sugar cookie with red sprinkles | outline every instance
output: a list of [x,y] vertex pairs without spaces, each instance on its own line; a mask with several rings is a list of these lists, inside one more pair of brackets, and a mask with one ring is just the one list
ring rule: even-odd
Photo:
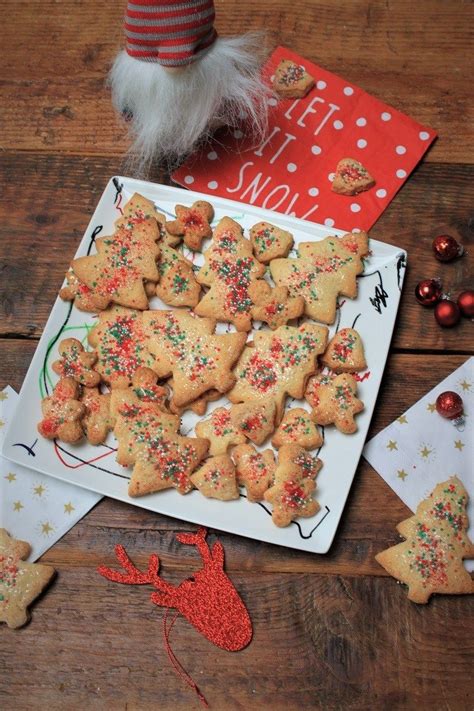
[[80,384],[89,387],[94,387],[101,381],[100,374],[92,369],[97,359],[97,354],[94,352],[87,352],[80,341],[74,338],[68,338],[61,341],[58,348],[60,359],[53,362],[52,367],[53,371],[62,377],[70,376]]
[[237,479],[239,485],[245,486],[247,499],[251,502],[255,502],[262,501],[265,491],[270,487],[273,482],[273,478],[276,465],[273,451],[269,448],[260,453],[252,445],[246,444],[241,444],[234,448],[231,455],[236,467]]
[[273,486],[264,493],[264,500],[272,505],[272,520],[275,525],[279,527],[286,527],[295,519],[301,517],[310,517],[316,514],[320,507],[316,500],[313,497],[313,493],[316,487],[315,482],[308,478],[303,480],[300,476],[298,470],[294,471],[288,471],[286,479],[274,483]]
[[311,420],[310,413],[303,408],[292,408],[286,412],[272,439],[272,444],[276,449],[285,444],[295,443],[306,449],[312,449],[323,446],[323,439],[321,434],[315,423]]
[[230,446],[244,443],[246,440],[245,436],[233,425],[231,418],[231,412],[230,408],[220,407],[214,410],[208,419],[198,422],[195,427],[195,432],[197,436],[207,438],[210,443],[209,453],[214,456],[226,454]]
[[309,454],[301,445],[294,443],[288,443],[281,446],[278,451],[278,465],[275,471],[275,481],[284,481],[287,475],[288,467],[294,472],[296,467],[302,479],[306,478],[315,479],[323,465],[322,460]]
[[274,330],[283,325],[286,325],[288,321],[299,318],[304,313],[305,303],[302,296],[289,297],[288,289],[284,286],[272,288],[266,281],[261,280],[250,285],[249,290],[249,295],[254,305],[251,307],[251,314],[253,319],[267,323],[270,328]]
[[239,491],[236,479],[236,472],[234,464],[229,456],[225,455],[210,457],[191,477],[192,484],[206,497],[225,501],[234,500],[239,498]]
[[322,364],[329,368],[333,371],[338,373],[347,372],[352,373],[364,370],[367,366],[362,339],[359,333],[354,328],[343,328],[334,335],[321,359]]
[[275,429],[276,405],[270,398],[267,402],[245,402],[240,404],[233,405],[231,409],[231,420],[234,425],[244,436],[244,442],[247,438],[260,446]]
[[41,403],[43,418],[39,423],[37,429],[42,436],[48,439],[58,439],[64,442],[71,443],[77,442],[83,438],[84,434],[81,424],[81,419],[85,413],[85,405],[79,401],[81,387],[77,381],[69,376],[60,379],[55,386],[51,395],[43,399]]
[[176,205],[175,209],[176,215],[176,219],[172,221],[167,221],[165,227],[168,233],[177,236],[182,236],[185,244],[188,248],[195,251],[200,250],[203,239],[208,238],[212,236],[212,229],[210,225],[214,216],[214,210],[211,204],[206,201],[198,200],[189,207],[181,205]]
[[82,419],[82,423],[88,442],[93,445],[98,445],[104,442],[109,431],[113,430],[115,421],[110,412],[110,393],[101,393],[98,387],[85,387],[80,398],[85,407],[85,413]]
[[304,67],[288,59],[282,59],[276,68],[273,83],[273,90],[280,96],[285,99],[293,98],[294,99],[300,99],[306,96],[315,84],[314,78],[306,71]]
[[293,235],[289,232],[282,229],[268,222],[263,221],[254,225],[249,231],[250,239],[256,258],[261,262],[267,264],[273,259],[280,257],[286,257],[292,248],[294,241]]
[[312,407],[311,419],[318,424],[323,426],[334,424],[341,433],[351,434],[357,431],[357,424],[354,417],[364,409],[364,403],[357,398],[357,382],[351,374],[343,373],[338,375],[330,374],[320,374],[310,379],[305,394],[305,398]]
[[332,191],[341,195],[353,196],[370,189],[377,183],[364,166],[358,161],[352,158],[343,158],[337,165],[332,185]]

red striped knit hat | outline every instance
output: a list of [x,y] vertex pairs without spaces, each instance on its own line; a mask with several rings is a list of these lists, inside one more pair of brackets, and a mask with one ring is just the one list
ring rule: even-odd
[[213,26],[215,15],[213,0],[136,0],[136,2],[128,2],[125,20],[125,31],[127,43],[126,51],[131,56],[140,60],[156,62],[162,65],[173,67],[189,64],[204,54],[216,40],[217,34]]

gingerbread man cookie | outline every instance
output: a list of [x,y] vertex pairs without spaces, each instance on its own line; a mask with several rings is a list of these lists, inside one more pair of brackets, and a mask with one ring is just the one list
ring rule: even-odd
[[232,450],[232,458],[235,463],[238,483],[245,486],[248,501],[253,502],[262,501],[265,492],[272,484],[276,465],[274,455],[272,450],[268,449],[262,452],[258,452],[252,445],[246,444],[240,444]]
[[85,412],[85,405],[79,402],[80,386],[71,376],[60,379],[54,388],[52,395],[43,399],[41,405],[43,417],[37,427],[40,434],[47,439],[59,439],[64,442],[74,443],[80,440],[84,433],[80,422]]
[[48,565],[23,562],[32,552],[29,543],[11,538],[3,527],[0,531],[0,622],[6,622],[9,628],[16,629],[27,623],[30,617],[28,610],[29,605],[37,598],[53,577],[55,573],[54,568]]
[[267,264],[273,259],[287,256],[293,245],[294,239],[292,234],[275,226],[267,222],[259,222],[249,230],[250,239],[255,256],[262,263]]
[[376,555],[377,562],[386,569],[388,573],[408,586],[408,600],[422,604],[427,603],[432,593],[455,594],[465,594],[474,593],[474,582],[462,563],[463,559],[474,557],[474,545],[467,536],[469,524],[466,512],[468,497],[464,486],[457,477],[451,477],[448,481],[438,484],[428,498],[420,502],[414,515],[399,524],[396,529],[407,540]]
[[85,407],[85,413],[82,419],[82,422],[88,442],[93,445],[97,445],[103,443],[107,436],[108,432],[112,430],[114,426],[114,419],[110,413],[110,393],[102,394],[98,387],[89,388],[85,387],[80,399]]
[[290,297],[287,288],[282,286],[273,288],[266,282],[262,280],[250,285],[249,290],[249,295],[254,305],[251,309],[251,315],[253,319],[261,321],[268,324],[271,329],[275,330],[282,325],[286,325],[288,321],[300,317],[303,313],[305,306],[304,298],[300,296]]
[[357,431],[357,426],[354,417],[365,408],[363,402],[357,398],[357,382],[352,375],[344,373],[336,376],[320,374],[310,379],[305,394],[305,398],[313,408],[311,416],[314,421],[321,425],[335,424],[338,430],[345,434],[351,434]]
[[202,240],[212,236],[212,229],[210,225],[214,216],[214,210],[211,204],[205,201],[200,200],[193,203],[190,208],[180,205],[175,206],[176,220],[166,222],[165,228],[171,235],[182,236],[185,244],[190,250],[199,250],[201,247]]
[[273,81],[273,87],[276,93],[286,99],[292,98],[297,99],[304,98],[315,85],[315,79],[307,72],[303,66],[287,59],[281,60],[276,69]]
[[239,498],[239,491],[237,486],[235,466],[230,457],[226,455],[210,457],[201,468],[191,475],[191,480],[193,484],[205,497],[217,499],[223,501],[235,500]]
[[345,234],[342,238],[329,236],[319,242],[303,242],[298,247],[299,259],[276,259],[271,262],[270,267],[272,278],[278,286],[286,286],[291,296],[302,296],[305,300],[305,313],[312,319],[331,324],[335,321],[337,298],[339,294],[354,299],[357,295],[357,277],[364,269],[362,258],[369,253],[367,232]]
[[88,387],[95,387],[100,381],[100,374],[92,369],[98,357],[95,352],[86,352],[81,342],[74,338],[69,338],[61,341],[58,348],[61,358],[52,364],[53,371],[62,377],[70,376],[79,383]]
[[321,358],[322,363],[333,371],[338,373],[347,372],[357,372],[363,370],[367,367],[362,340],[358,332],[351,328],[343,328],[331,339],[325,352]]
[[313,449],[322,446],[323,439],[317,427],[311,419],[309,412],[302,408],[294,408],[287,411],[284,416],[272,439],[272,445],[277,448],[285,444],[295,443],[306,449]]
[[350,158],[343,158],[337,165],[334,178],[332,184],[332,190],[337,193],[343,195],[352,196],[368,190],[374,186],[376,182],[364,166],[357,160]]

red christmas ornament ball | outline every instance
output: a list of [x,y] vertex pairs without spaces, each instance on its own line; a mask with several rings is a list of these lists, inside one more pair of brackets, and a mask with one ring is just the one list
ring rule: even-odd
[[420,304],[424,306],[433,306],[440,300],[442,293],[442,285],[440,281],[436,279],[425,279],[417,284],[415,291],[415,297]]
[[459,322],[461,315],[458,305],[455,302],[445,299],[436,304],[434,314],[438,324],[443,327],[453,327]]
[[432,241],[432,248],[437,259],[442,262],[448,262],[463,254],[464,249],[451,235],[439,235]]
[[436,401],[436,410],[441,416],[447,419],[454,419],[460,417],[463,412],[463,400],[455,391],[446,391],[439,395]]
[[473,319],[474,317],[474,290],[466,290],[459,295],[457,302],[457,304],[463,316]]

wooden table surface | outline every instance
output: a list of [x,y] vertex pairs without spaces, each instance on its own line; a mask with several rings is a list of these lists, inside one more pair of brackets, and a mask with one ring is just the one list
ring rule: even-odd
[[[173,651],[202,689],[213,709],[473,709],[472,670],[474,597],[436,597],[426,607],[410,604],[403,589],[376,564],[373,555],[398,539],[394,528],[410,511],[362,459],[334,545],[326,556],[311,555],[212,531],[224,544],[227,570],[247,605],[254,624],[254,640],[245,651],[230,654],[211,645],[182,618],[173,628]],[[272,44],[284,44],[437,130],[440,137],[373,229],[372,237],[403,246],[409,253],[408,274],[384,380],[369,435],[377,433],[473,353],[473,325],[466,320],[453,330],[441,329],[413,298],[414,285],[422,278],[439,275],[454,296],[472,284],[474,253],[474,155],[472,93],[472,3],[459,0],[297,0],[217,1],[218,29],[222,35],[265,27]],[[122,39],[121,19],[125,3],[90,0],[8,0],[3,3],[0,99],[1,255],[0,386],[20,387],[69,262],[109,177],[120,172],[127,139],[113,112],[104,78]],[[6,709],[199,709],[199,700],[172,671],[162,640],[162,609],[149,604],[146,590],[108,584],[95,573],[98,563],[113,563],[113,544],[123,543],[143,566],[151,552],[159,552],[165,577],[175,584],[196,570],[196,550],[176,543],[175,532],[195,527],[106,498],[42,558],[59,570],[55,583],[34,608],[34,622],[20,631],[0,630],[0,708]],[[431,254],[431,239],[445,230],[462,241],[469,253],[452,264],[440,265]]]

